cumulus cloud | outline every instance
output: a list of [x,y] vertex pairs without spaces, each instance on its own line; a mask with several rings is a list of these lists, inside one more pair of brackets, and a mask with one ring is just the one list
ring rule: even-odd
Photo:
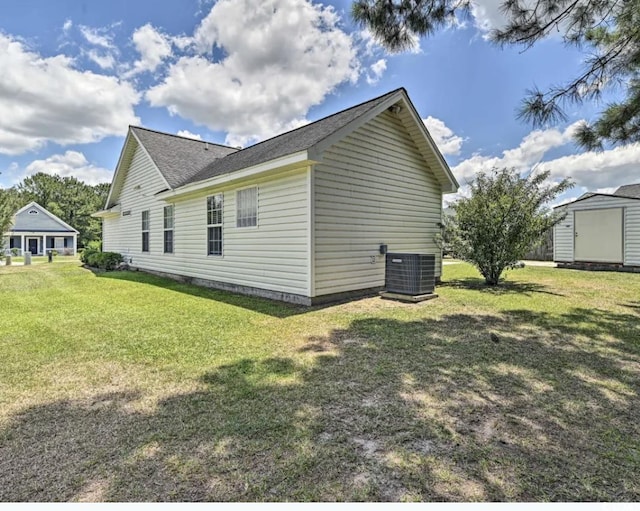
[[182,116],[212,129],[228,132],[226,143],[232,145],[245,145],[306,123],[305,116],[311,107],[318,104],[341,83],[357,80],[360,71],[353,40],[340,27],[340,19],[333,8],[300,0],[219,0],[196,29],[193,38],[196,55],[182,57],[169,65],[165,79],[147,91],[146,97],[152,106],[167,107],[170,113]]
[[386,59],[378,59],[375,63],[371,65],[369,69],[371,73],[367,73],[366,80],[369,85],[374,85],[379,81],[387,67],[387,63]]
[[[550,150],[570,145],[575,129],[582,121],[577,121],[563,130],[551,129],[534,131],[525,136],[517,147],[503,151],[500,156],[490,156],[475,154],[452,168],[453,173],[461,184],[471,181],[479,170],[488,170],[494,167],[512,167],[521,172],[527,172],[532,169],[549,170],[551,178],[557,181],[569,177],[576,185],[570,196],[577,196],[587,191],[605,193],[613,191],[622,185],[639,181],[640,144],[627,145],[600,152],[582,152],[545,160],[545,156]],[[463,196],[469,191],[463,186],[458,196]],[[448,198],[448,200],[455,199],[456,195]]]
[[187,130],[178,130],[177,135],[182,137],[189,138],[197,140],[202,140],[202,139],[201,135],[193,133]]
[[134,106],[139,102],[139,95],[132,85],[114,77],[75,69],[72,59],[63,55],[45,58],[25,47],[24,43],[8,35],[0,34],[0,93],[0,153],[15,155],[41,147],[48,141],[64,144],[95,142],[112,135],[125,135],[128,124],[138,124],[139,120],[134,111]]
[[522,171],[527,170],[541,162],[543,157],[549,150],[566,145],[570,142],[575,129],[581,121],[578,121],[562,131],[557,129],[535,130],[525,136],[517,147],[503,151],[501,156],[489,156],[477,154],[461,162],[452,169],[460,183],[472,180],[478,170],[487,170],[493,167],[513,167]]
[[129,73],[131,75],[147,71],[153,73],[172,52],[169,38],[155,28],[151,24],[147,24],[134,31],[132,38],[134,44],[141,57],[134,63],[133,68]]
[[73,24],[72,20],[70,19],[66,19],[62,27],[64,32],[67,32],[72,28]]
[[57,175],[61,177],[74,177],[90,185],[95,185],[101,183],[110,182],[112,177],[112,171],[95,165],[89,162],[83,153],[69,150],[62,154],[55,154],[43,159],[34,160],[23,169],[14,164],[11,171],[15,183],[21,182],[24,178],[41,172],[52,175]]
[[430,116],[422,120],[435,142],[438,148],[443,155],[456,155],[460,153],[460,150],[463,143],[463,138],[455,134],[442,120]]

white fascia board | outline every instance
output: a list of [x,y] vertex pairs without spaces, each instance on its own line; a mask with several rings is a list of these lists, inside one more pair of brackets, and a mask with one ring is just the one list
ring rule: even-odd
[[221,175],[205,180],[185,185],[176,189],[163,192],[156,195],[159,200],[169,201],[172,199],[216,187],[229,182],[252,177],[273,170],[287,167],[298,166],[304,167],[317,162],[310,161],[307,151],[305,150],[285,156],[260,164],[240,170]]
[[91,214],[90,216],[96,218],[107,218],[114,217],[119,215],[121,210],[119,205],[118,205],[106,210],[102,210]]

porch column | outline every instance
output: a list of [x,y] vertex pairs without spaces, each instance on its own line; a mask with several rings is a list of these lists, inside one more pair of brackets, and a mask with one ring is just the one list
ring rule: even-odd
[[73,254],[74,256],[77,255],[77,235],[75,232],[73,235]]
[[25,241],[25,237],[23,233],[21,236],[21,255],[24,255],[25,250],[24,247]]
[[45,234],[44,233],[42,238],[43,240],[43,245],[41,248],[42,255],[47,255],[47,235]]

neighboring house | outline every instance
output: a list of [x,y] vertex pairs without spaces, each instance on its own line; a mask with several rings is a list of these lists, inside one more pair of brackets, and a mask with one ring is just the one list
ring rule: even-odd
[[640,271],[640,184],[620,186],[613,194],[587,193],[571,203],[560,206],[567,214],[563,221],[554,227],[554,261],[558,262],[559,266],[601,269],[616,269],[626,271]]
[[389,252],[436,253],[436,276],[441,275],[441,253],[435,239],[441,228],[443,194],[457,191],[458,184],[403,88],[241,150],[130,126],[104,209],[94,215],[103,218],[103,250],[122,253],[132,267],[208,286],[304,304],[317,303],[383,287],[385,258],[380,247],[385,244]]
[[49,250],[56,250],[59,254],[72,255],[76,253],[78,231],[35,202],[31,202],[15,213],[12,226],[9,231],[3,234],[4,249],[17,249],[21,256],[26,250],[35,255],[44,255]]

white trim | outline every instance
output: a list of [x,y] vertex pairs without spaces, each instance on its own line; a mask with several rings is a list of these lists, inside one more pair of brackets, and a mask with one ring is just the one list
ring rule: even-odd
[[[207,257],[224,258],[225,246],[225,236],[224,229],[226,200],[225,199],[225,192],[218,192],[207,196],[206,195],[205,202],[206,228],[205,237],[205,252]],[[217,196],[221,196],[222,203],[221,212],[222,216],[220,224],[209,224],[208,219],[209,210],[208,205],[208,198]],[[208,230],[212,227],[220,227],[221,231],[221,254],[215,254],[209,253],[209,243]]]
[[293,168],[298,167],[303,167],[311,163],[308,158],[307,150],[305,150],[240,170],[232,172],[194,183],[188,184],[181,187],[156,194],[156,196],[159,200],[168,201],[173,198],[185,195],[190,193],[205,192],[207,196],[211,195],[210,188],[214,188],[233,181],[250,177],[272,170],[290,166]]
[[308,296],[312,298],[315,297],[315,192],[313,166],[309,165],[307,172],[307,189],[308,211],[308,222],[307,224],[308,234]]
[[28,204],[19,210],[14,214],[14,217],[22,213],[28,209],[35,206],[39,209],[45,214],[55,221],[60,224],[71,232],[80,233],[68,224],[63,221],[58,217],[50,212],[45,208],[34,201],[33,201]]

